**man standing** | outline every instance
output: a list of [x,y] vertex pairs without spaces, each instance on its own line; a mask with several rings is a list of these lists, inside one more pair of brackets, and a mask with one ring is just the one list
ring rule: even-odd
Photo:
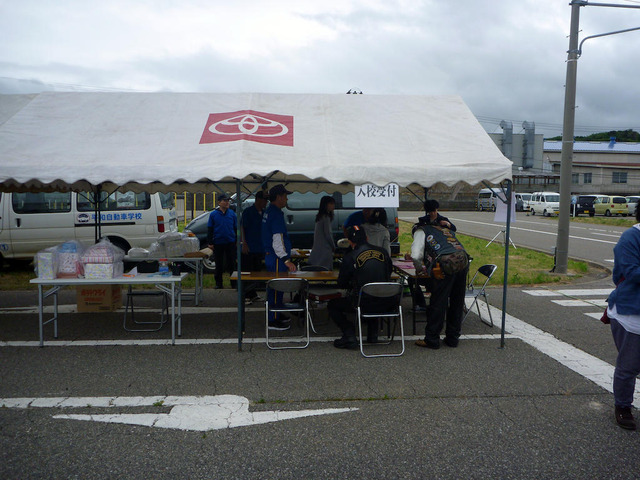
[[440,349],[440,335],[446,319],[446,326],[444,343],[454,349],[458,345],[463,315],[468,264],[468,256],[447,219],[439,220],[436,209],[432,209],[433,204],[428,205],[426,201],[425,208],[431,221],[417,224],[414,230],[414,239],[412,245],[412,258],[417,272],[425,272],[429,277],[426,281],[427,288],[431,293],[430,303],[427,309],[427,321],[424,340],[417,340],[416,345],[432,349]]
[[[339,348],[355,348],[359,345],[355,335],[355,323],[347,319],[347,314],[355,311],[361,287],[367,283],[376,282],[388,282],[391,276],[392,268],[392,261],[385,249],[368,244],[364,229],[357,226],[347,228],[347,238],[352,249],[343,258],[337,283],[339,288],[351,289],[348,296],[330,300],[328,304],[329,315],[342,331],[342,338],[334,340],[334,347]],[[367,336],[367,341],[374,344],[377,340],[377,318],[368,323]],[[366,305],[374,310],[384,307],[384,299],[370,298]]]
[[[262,227],[262,216],[267,203],[265,192],[259,190],[255,195],[255,203],[242,212],[241,228],[242,242],[242,266],[243,270],[254,271],[258,271],[262,270],[262,264],[265,256],[261,233]],[[255,290],[256,284],[247,283],[245,296],[248,304],[261,299]]]
[[[270,205],[263,214],[262,221],[262,241],[265,252],[265,264],[267,271],[276,272],[296,271],[296,265],[290,260],[291,250],[291,244],[282,210],[287,204],[287,195],[291,193],[281,183],[270,189],[269,194]],[[269,329],[278,330],[286,330],[290,328],[289,317],[283,314],[275,315],[270,313],[269,322]],[[282,292],[276,295],[271,291],[268,301],[276,305],[282,305]]]
[[[415,242],[416,231],[420,237],[423,231],[421,227],[425,225],[432,225],[444,227],[454,232],[457,230],[455,225],[450,222],[448,218],[443,216],[438,212],[439,202],[433,199],[429,199],[424,202],[425,215],[418,218],[418,223],[413,226],[412,231],[414,238],[414,244],[412,246],[411,258],[421,258],[424,250],[424,237]],[[410,280],[410,282],[415,282],[415,285],[411,285],[412,297],[414,308],[416,312],[426,312],[426,303],[424,295],[420,286],[427,285],[426,279]],[[416,245],[416,251],[414,252],[413,246]]]
[[223,272],[233,273],[236,257],[236,240],[237,218],[235,212],[229,209],[229,197],[225,194],[220,194],[217,199],[218,201],[218,207],[212,211],[209,216],[207,233],[208,243],[208,247],[213,250],[216,265],[214,275],[217,289],[223,289]]

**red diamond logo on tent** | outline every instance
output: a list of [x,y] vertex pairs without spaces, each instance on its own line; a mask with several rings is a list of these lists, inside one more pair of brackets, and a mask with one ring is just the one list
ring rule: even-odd
[[210,114],[199,143],[203,144],[245,140],[284,146],[293,146],[293,116],[281,115],[249,110]]

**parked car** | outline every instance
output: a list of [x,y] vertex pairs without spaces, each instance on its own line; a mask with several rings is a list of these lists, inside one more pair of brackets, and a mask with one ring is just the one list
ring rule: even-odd
[[[530,210],[530,202],[532,197],[532,193],[515,193],[516,201],[516,211],[520,211],[529,212]],[[518,205],[520,202],[522,206],[521,210],[518,210]]]
[[493,188],[484,188],[479,191],[477,199],[477,209],[480,211],[496,211],[496,197],[497,193],[501,191],[500,187],[495,187]]
[[628,215],[632,216],[636,216],[637,205],[640,198],[640,196],[628,196],[630,197],[626,197],[628,209]]
[[626,198],[621,196],[604,196],[596,198],[594,204],[595,214],[608,216],[617,215],[622,215],[627,216],[628,210]]
[[534,192],[530,201],[530,207],[531,215],[538,213],[542,214],[544,216],[558,215],[559,211],[559,202],[560,200],[558,192]]
[[[303,249],[312,248],[315,225],[315,217],[317,213],[321,197],[329,193],[302,193],[294,192],[288,196],[288,205],[283,210],[288,231],[294,248]],[[342,227],[346,219],[350,214],[359,209],[355,208],[355,193],[342,194],[335,191],[332,195],[336,201],[336,206],[332,226],[335,242],[344,236]],[[190,232],[199,238],[202,249],[207,246],[207,225],[210,212],[206,212],[193,219],[185,228],[185,234]],[[386,208],[388,220],[388,227],[391,239],[391,247],[392,253],[399,253],[399,244],[398,240],[399,230],[397,208]],[[204,262],[205,271],[211,273],[215,267],[212,259]],[[249,206],[253,198],[243,200],[243,208]]]
[[595,215],[595,210],[593,204],[597,197],[594,195],[573,195],[570,210],[571,215],[579,216],[581,214],[587,214],[592,217]]

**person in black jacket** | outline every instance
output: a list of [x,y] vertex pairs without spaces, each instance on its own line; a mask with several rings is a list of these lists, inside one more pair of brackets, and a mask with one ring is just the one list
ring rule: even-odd
[[[347,228],[347,238],[352,248],[344,257],[341,266],[337,283],[338,287],[350,290],[348,296],[330,300],[328,304],[329,315],[342,331],[342,337],[334,341],[334,346],[338,348],[356,348],[358,344],[355,333],[355,323],[347,318],[347,314],[355,311],[361,286],[371,282],[388,282],[391,276],[392,268],[392,262],[390,256],[383,248],[371,245],[367,241],[366,233],[363,228],[356,226]],[[377,320],[368,323],[368,342],[374,344],[377,340]],[[369,298],[366,306],[373,309],[384,308],[382,299]]]
[[[448,218],[443,216],[438,212],[439,202],[433,199],[429,199],[424,202],[425,215],[418,218],[418,223],[414,224],[412,228],[412,236],[415,236],[416,231],[425,225],[434,225],[444,227],[456,233],[456,227]],[[413,305],[416,312],[425,312],[427,308],[425,298],[420,285],[427,285],[426,279],[422,279],[414,280],[410,279],[409,282],[415,282],[415,285],[410,285],[411,288]],[[417,258],[422,254],[423,242],[422,244],[416,243],[417,247],[415,252],[412,246],[411,258]]]

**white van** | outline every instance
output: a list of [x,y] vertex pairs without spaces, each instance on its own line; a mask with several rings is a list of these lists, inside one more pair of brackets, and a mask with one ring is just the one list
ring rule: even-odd
[[532,197],[532,193],[515,193],[516,205],[516,211],[520,211],[529,212],[530,210],[530,202]]
[[496,196],[501,190],[499,186],[494,188],[485,188],[480,190],[478,194],[477,203],[477,209],[480,211],[496,211]]
[[530,201],[530,212],[532,216],[538,213],[542,214],[544,216],[559,215],[559,204],[560,200],[559,193],[555,192],[534,192]]
[[[95,213],[92,201],[94,193],[58,192],[0,193],[0,260],[31,260],[39,250],[70,240],[78,240],[88,247],[95,242]],[[109,195],[105,192],[100,203],[101,229],[102,237],[109,238],[112,243],[127,251],[132,247],[148,247],[162,232],[177,231],[177,218],[174,205],[173,194],[121,192],[115,192]]]

